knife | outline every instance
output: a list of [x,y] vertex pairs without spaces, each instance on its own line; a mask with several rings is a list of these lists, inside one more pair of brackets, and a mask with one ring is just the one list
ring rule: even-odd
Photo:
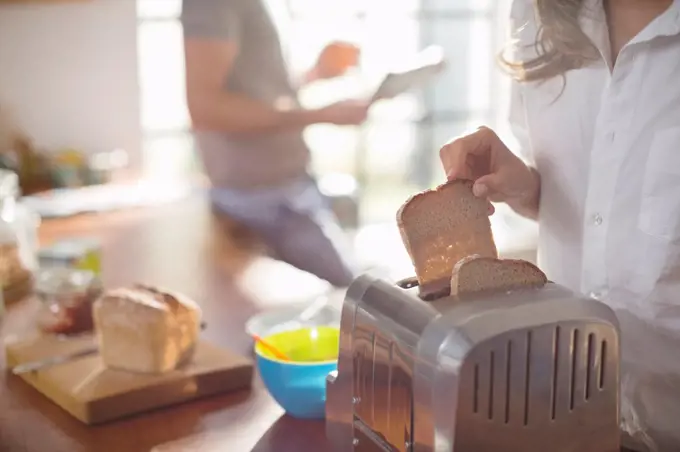
[[99,350],[97,346],[93,346],[88,348],[71,353],[52,357],[44,359],[21,364],[12,368],[12,374],[17,375],[33,372],[57,365],[62,364],[85,357],[97,354]]
[[[18,365],[12,368],[12,374],[17,375],[33,372],[57,365],[63,364],[72,361],[89,356],[97,354],[100,350],[96,345],[88,348],[67,354],[52,357],[44,359],[21,364]],[[202,322],[200,326],[201,331],[207,328],[207,322]]]

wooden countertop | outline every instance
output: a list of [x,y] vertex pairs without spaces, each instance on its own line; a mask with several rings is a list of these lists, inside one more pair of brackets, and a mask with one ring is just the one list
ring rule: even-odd
[[[98,238],[103,246],[104,283],[109,287],[140,281],[161,285],[183,292],[201,304],[208,323],[204,338],[245,355],[251,353],[251,343],[244,331],[244,324],[250,316],[264,309],[312,297],[327,288],[319,280],[289,267],[255,255],[253,247],[238,247],[214,220],[205,201],[198,198],[163,207],[48,221],[42,226],[40,236],[43,244],[65,236],[84,235]],[[71,417],[19,379],[2,371],[0,375],[0,450],[7,452],[134,452],[227,451],[275,452],[324,451],[330,449],[325,440],[323,422],[298,421],[287,417],[270,397],[257,378],[251,391],[220,396],[158,411],[101,426],[87,427]],[[4,337],[24,334],[32,328],[32,318],[37,307],[35,300],[27,300],[8,308],[2,333]]]

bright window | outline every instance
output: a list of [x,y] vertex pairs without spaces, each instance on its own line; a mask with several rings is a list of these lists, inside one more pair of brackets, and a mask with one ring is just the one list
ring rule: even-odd
[[[428,45],[440,45],[449,60],[447,69],[434,84],[419,92],[410,93],[376,107],[368,124],[359,129],[320,126],[310,127],[305,134],[313,152],[313,168],[318,174],[350,173],[359,180],[363,188],[362,217],[368,223],[391,221],[399,204],[415,190],[431,186],[443,180],[438,160],[438,148],[452,137],[482,123],[496,125],[500,106],[495,100],[501,88],[494,73],[493,63],[498,41],[498,0],[266,0],[284,2],[293,21],[291,31],[284,40],[292,71],[302,71],[310,67],[320,49],[332,39],[350,39],[362,47],[362,61],[360,71],[343,79],[315,84],[299,94],[305,105],[317,105],[362,93],[387,70]],[[178,177],[197,168],[185,100],[181,26],[178,19],[181,8],[181,0],[138,0],[140,72],[146,167],[150,177]]]

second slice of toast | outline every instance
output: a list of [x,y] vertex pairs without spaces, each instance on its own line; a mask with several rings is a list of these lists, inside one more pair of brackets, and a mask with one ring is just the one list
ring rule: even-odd
[[543,287],[548,281],[546,275],[537,267],[531,263],[523,260],[499,259],[477,256],[473,255],[463,259],[456,264],[452,273],[450,286],[451,296],[457,296],[483,292],[502,292],[517,289]]

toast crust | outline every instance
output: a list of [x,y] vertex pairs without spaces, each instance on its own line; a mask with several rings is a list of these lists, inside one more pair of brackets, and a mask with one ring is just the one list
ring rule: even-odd
[[511,259],[495,259],[476,255],[472,255],[461,260],[455,265],[450,282],[450,295],[459,296],[473,293],[496,292],[542,287],[548,283],[547,275],[535,265],[527,261]]

